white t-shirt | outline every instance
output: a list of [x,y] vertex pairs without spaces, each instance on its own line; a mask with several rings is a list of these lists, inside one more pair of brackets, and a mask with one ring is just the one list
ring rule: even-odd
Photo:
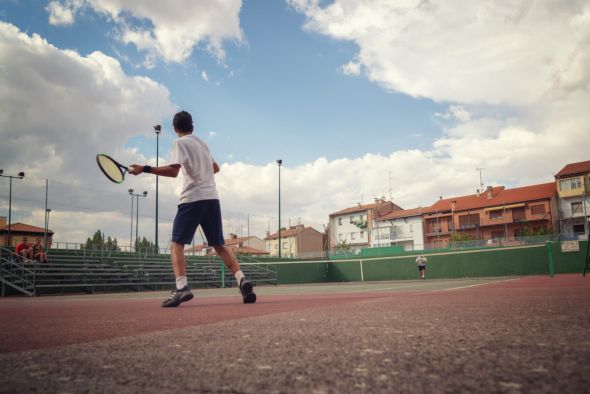
[[214,178],[213,165],[213,159],[206,143],[196,136],[189,134],[177,139],[173,141],[172,150],[169,164],[173,165],[177,164],[181,166],[182,173],[184,177],[183,184],[183,188],[180,197],[180,202],[185,203],[203,200],[219,199]]

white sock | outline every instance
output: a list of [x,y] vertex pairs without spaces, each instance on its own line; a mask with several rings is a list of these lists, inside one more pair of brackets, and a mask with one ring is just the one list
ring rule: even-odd
[[240,270],[234,274],[239,287],[242,278],[244,278],[245,277],[242,271]]
[[180,276],[176,278],[176,285],[177,289],[181,289],[187,285],[187,277],[185,276]]

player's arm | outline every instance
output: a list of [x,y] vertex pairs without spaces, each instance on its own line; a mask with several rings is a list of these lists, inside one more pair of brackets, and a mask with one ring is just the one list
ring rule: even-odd
[[214,161],[213,162],[213,170],[214,174],[219,172],[220,170],[220,168],[218,164]]
[[146,172],[161,176],[177,178],[181,165],[177,164],[155,167],[146,166],[142,165],[134,164],[129,167],[129,172],[134,175],[137,175]]

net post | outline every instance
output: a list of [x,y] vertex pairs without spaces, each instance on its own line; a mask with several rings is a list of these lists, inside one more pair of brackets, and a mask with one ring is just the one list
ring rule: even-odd
[[589,271],[590,271],[590,232],[589,230],[588,235],[587,244],[585,261],[585,265],[583,271],[583,276],[586,276],[586,272]]
[[554,277],[554,266],[552,245],[551,241],[547,241],[546,244],[547,253],[548,259],[548,268],[550,277]]
[[364,282],[364,278],[363,265],[363,260],[361,260],[363,259],[359,260],[360,271],[361,277],[361,282]]

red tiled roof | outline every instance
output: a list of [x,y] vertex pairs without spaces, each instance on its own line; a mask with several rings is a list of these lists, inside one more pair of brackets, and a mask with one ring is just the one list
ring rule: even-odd
[[581,174],[590,173],[590,160],[586,161],[568,164],[555,175],[555,178],[559,178]]
[[424,209],[424,213],[431,213],[448,211],[452,211],[452,201],[456,202],[454,210],[459,211],[473,209],[478,209],[493,206],[546,199],[550,198],[557,193],[555,182],[540,184],[510,189],[506,189],[502,186],[492,188],[493,193],[493,197],[488,199],[486,189],[478,196],[477,194],[443,199],[436,202],[431,206]]
[[[267,255],[270,253],[269,252],[262,250],[246,246],[240,247],[234,245],[230,246],[230,247],[235,254],[240,254],[261,255]],[[216,255],[215,249],[210,252],[206,254],[208,255]]]
[[[281,238],[286,238],[296,236],[305,231],[311,230],[315,231],[319,233],[318,231],[311,227],[305,227],[301,225],[287,229],[282,229],[281,232]],[[278,232],[276,232],[263,239],[265,240],[269,240],[278,239]]]
[[347,208],[340,211],[334,212],[336,213],[331,213],[330,216],[340,215],[343,214],[352,213],[370,210],[374,209],[377,204],[373,203],[374,204],[365,204],[363,205],[359,204],[356,206]]
[[[44,234],[46,229],[22,223],[12,223],[10,227],[11,232],[18,232],[35,233],[39,233]],[[0,231],[8,231],[8,225],[3,225],[5,226],[0,226]],[[53,234],[54,232],[52,230],[48,230],[48,234]]]
[[406,217],[417,216],[421,215],[428,208],[421,207],[417,207],[419,208],[407,209],[403,210],[393,211],[379,218],[379,220],[387,220]]
[[232,245],[238,245],[241,243],[253,238],[256,238],[253,236],[249,236],[251,237],[241,237],[225,239],[225,245],[231,246]]
[[380,203],[363,204],[365,205],[360,204],[329,214],[329,216],[333,216],[364,211],[373,210],[377,208],[382,206],[386,206],[390,204],[393,206],[393,210],[399,210],[403,209],[390,201],[384,201]]

